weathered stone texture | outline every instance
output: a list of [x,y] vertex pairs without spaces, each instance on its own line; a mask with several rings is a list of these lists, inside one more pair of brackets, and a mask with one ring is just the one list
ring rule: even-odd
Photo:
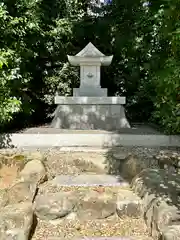
[[173,225],[168,227],[163,231],[162,236],[162,240],[179,240],[180,238],[180,225]]
[[[136,194],[137,194],[142,198],[143,204],[143,211],[145,220],[150,233],[152,236],[157,238],[161,236],[165,230],[167,228],[175,223],[180,224],[179,205],[180,201],[179,197],[180,191],[180,175],[174,174],[169,175],[165,170],[151,169],[147,169],[142,171],[139,175],[136,176],[132,182],[132,188]],[[176,239],[175,237],[171,239]]]
[[0,210],[0,239],[3,240],[27,240],[29,239],[29,235],[32,227],[33,219],[33,211],[32,204],[27,202],[25,203],[24,203],[9,205]]
[[75,206],[75,202],[76,200],[73,193],[62,193],[58,192],[56,193],[51,193],[37,196],[35,202],[35,214],[36,214],[38,218],[45,220],[53,220],[67,216],[68,214],[72,212]]
[[32,181],[32,180],[38,183],[42,183],[47,180],[47,176],[45,168],[43,164],[40,160],[31,160],[33,161],[29,161],[22,170],[19,175],[21,179],[28,181]]
[[105,193],[107,192],[101,193],[98,192],[91,190],[82,198],[77,207],[78,211],[78,217],[81,219],[93,219],[91,220],[99,219],[103,219],[111,216],[115,214],[116,210],[116,198],[111,194]]
[[117,196],[117,213],[119,217],[127,216],[132,217],[138,218],[142,216],[142,206],[141,199],[131,191],[130,190],[120,189]]

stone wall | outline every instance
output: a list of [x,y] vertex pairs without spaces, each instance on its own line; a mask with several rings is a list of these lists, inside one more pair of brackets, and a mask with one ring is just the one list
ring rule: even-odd
[[166,171],[161,169],[160,170],[156,169],[145,169],[133,179],[132,184],[132,188],[136,194],[142,198],[143,208],[143,213],[149,232],[155,239],[168,240],[176,240],[180,239],[180,215],[179,211],[180,205],[180,174],[170,174]]

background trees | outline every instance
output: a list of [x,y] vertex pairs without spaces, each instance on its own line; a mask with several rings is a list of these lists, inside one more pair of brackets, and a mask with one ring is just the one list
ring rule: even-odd
[[179,2],[175,0],[166,0],[146,2],[138,0],[113,0],[111,4],[105,5],[100,8],[92,5],[90,0],[60,0],[3,0],[0,5],[0,124],[0,128],[21,127],[26,124],[34,124],[47,120],[48,114],[53,111],[53,95],[57,91],[64,95],[70,95],[73,87],[78,86],[78,69],[69,66],[66,54],[77,54],[90,40],[105,54],[114,54],[114,60],[111,66],[102,70],[102,86],[109,88],[109,95],[125,95],[127,99],[127,114],[131,121],[144,121],[151,120],[162,126],[167,133],[180,133],[180,81],[179,74],[180,32],[179,28],[180,24],[179,16],[180,10]]

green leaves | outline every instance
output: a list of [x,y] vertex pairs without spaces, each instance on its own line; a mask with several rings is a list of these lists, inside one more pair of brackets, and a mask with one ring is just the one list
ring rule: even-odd
[[169,59],[164,67],[154,79],[154,83],[156,87],[155,89],[156,91],[156,98],[154,103],[156,108],[155,113],[154,111],[154,116],[158,121],[165,129],[166,133],[175,134],[179,134],[180,132],[180,117],[179,113],[180,107],[179,99],[180,89],[180,66],[178,62],[177,62],[173,59]]
[[[106,55],[114,54],[113,62],[110,67],[102,69],[102,87],[108,87],[110,95],[126,95],[128,114],[132,121],[146,121],[152,116],[169,133],[179,133],[179,104],[180,74],[179,70],[180,48],[180,22],[179,18],[180,8],[178,0],[169,0],[153,1],[148,5],[144,6],[141,0],[113,0],[113,4],[99,9],[91,6],[90,0],[13,0],[3,0],[0,4],[0,118],[0,126],[7,122],[14,119],[14,114],[20,112],[24,119],[29,121],[31,115],[35,118],[39,118],[39,109],[42,113],[40,118],[45,119],[48,107],[53,104],[53,97],[56,91],[64,95],[71,95],[73,87],[78,86],[79,70],[70,66],[67,62],[67,54],[77,54],[90,40]],[[88,6],[95,12],[93,16],[88,15]]]

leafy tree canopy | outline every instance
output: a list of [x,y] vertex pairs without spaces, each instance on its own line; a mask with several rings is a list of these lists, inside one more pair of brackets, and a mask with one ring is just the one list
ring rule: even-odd
[[109,95],[123,95],[127,97],[127,115],[131,121],[153,121],[162,126],[167,133],[180,133],[180,72],[179,68],[180,50],[180,4],[178,0],[143,1],[139,0],[113,0],[107,4],[97,5],[89,0],[50,0],[2,0],[0,4],[0,122],[1,130],[4,127],[17,126],[21,127],[25,124],[42,122],[54,108],[53,97],[56,91],[64,95],[71,95],[73,87],[77,86],[79,81],[79,74],[77,69],[70,66],[67,61],[67,54],[75,54],[79,51],[91,40],[104,54],[114,54],[114,59],[112,65],[102,70],[102,86],[109,88]]

